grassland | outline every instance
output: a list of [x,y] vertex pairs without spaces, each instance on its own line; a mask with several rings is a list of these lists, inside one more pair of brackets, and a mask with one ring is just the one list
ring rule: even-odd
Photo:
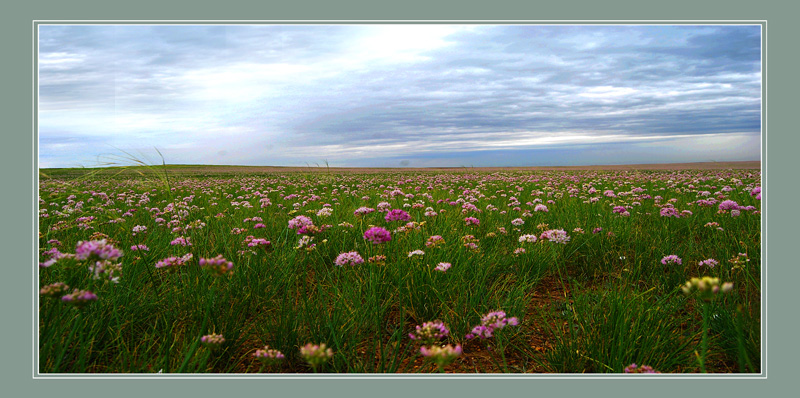
[[[376,373],[456,372],[461,373],[621,373],[633,363],[665,373],[759,373],[761,360],[761,203],[759,162],[744,163],[577,168],[459,169],[365,169],[192,166],[41,170],[39,190],[39,371],[45,373],[299,373],[303,372]],[[325,343],[333,355],[315,364],[300,353],[304,345]],[[385,228],[392,240],[374,244],[364,236],[371,228]],[[441,345],[457,349],[458,356],[422,355]],[[281,352],[284,358],[271,361],[259,358],[265,346]],[[221,344],[200,340],[209,335],[225,336]],[[436,335],[424,341],[417,326]],[[88,294],[65,299],[75,288]]]

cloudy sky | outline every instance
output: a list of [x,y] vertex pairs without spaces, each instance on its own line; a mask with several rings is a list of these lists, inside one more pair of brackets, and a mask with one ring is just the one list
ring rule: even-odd
[[126,152],[144,161],[161,163],[156,147],[170,164],[308,165],[397,167],[582,165],[752,160],[760,159],[761,99],[761,26],[417,25],[149,25],[39,25],[39,167],[90,167],[118,159]]

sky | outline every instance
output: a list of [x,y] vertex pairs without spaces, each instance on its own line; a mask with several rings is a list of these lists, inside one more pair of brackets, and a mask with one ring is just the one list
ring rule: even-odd
[[395,25],[366,24],[360,25],[39,25],[38,102],[39,168],[132,164],[130,158],[154,164],[187,164],[360,167],[556,166],[760,160],[761,148],[761,27],[757,25]]

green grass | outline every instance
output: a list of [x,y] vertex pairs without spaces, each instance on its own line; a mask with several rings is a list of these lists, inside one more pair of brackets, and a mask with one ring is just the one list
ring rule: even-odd
[[[335,354],[319,372],[405,373],[437,371],[419,352],[419,345],[407,336],[421,323],[441,319],[451,332],[443,343],[463,346],[463,354],[444,369],[449,372],[500,372],[619,373],[632,362],[666,372],[760,372],[760,216],[744,209],[738,217],[696,204],[700,191],[719,192],[727,200],[761,209],[749,190],[760,184],[758,171],[599,172],[481,172],[349,174],[323,173],[175,173],[182,167],[172,165],[95,170],[44,169],[40,185],[39,252],[57,247],[62,253],[74,253],[77,242],[105,237],[124,253],[119,284],[93,279],[86,261],[64,258],[39,271],[39,288],[56,282],[96,293],[100,299],[80,309],[63,304],[59,298],[39,297],[39,371],[45,373],[122,373],[179,372],[201,373],[312,372],[298,352],[305,343],[325,343]],[[393,232],[391,241],[377,246],[365,241],[361,235],[371,224],[393,230],[405,223],[385,221],[380,211],[358,217],[352,214],[356,208],[385,202],[407,211],[421,225],[406,232]],[[679,289],[688,279],[708,275],[734,284],[734,290],[705,305]],[[495,332],[493,338],[468,340],[464,337],[492,310],[502,310],[521,323]],[[330,228],[314,236],[314,250],[296,249],[300,236],[286,225],[299,214]],[[198,260],[219,255],[235,263],[232,275],[215,277],[198,266]],[[518,243],[520,234],[539,234],[546,229],[564,229],[571,239],[565,245],[549,242]],[[251,355],[266,344],[287,356],[278,366],[263,366]],[[157,261],[192,252],[191,262],[175,271],[154,268]],[[356,250],[366,261],[358,266],[334,266],[337,255]],[[247,253],[243,243],[248,234],[271,241],[270,249]],[[660,217],[660,207],[672,198],[674,207],[694,213],[680,218]],[[227,341],[215,351],[198,343],[201,335],[221,333]],[[435,249],[424,246],[431,235],[441,235],[447,243]],[[681,265],[662,265],[661,258],[674,253],[684,260]],[[193,246],[174,246],[169,243],[178,236],[188,236]],[[326,218],[315,215],[325,202],[332,205],[333,214]],[[702,348],[706,328],[707,355],[701,367],[696,354]],[[463,246],[466,234],[478,239],[476,251]],[[709,257],[720,261],[713,269],[696,265]],[[459,198],[482,210],[463,213]],[[432,270],[440,261],[453,264],[446,273]],[[385,265],[370,264],[368,257],[386,255]],[[535,198],[548,206],[548,212],[534,212]],[[737,253],[746,253],[750,261],[736,267]],[[172,233],[198,220],[206,226]],[[626,206],[629,217],[613,213],[614,206]],[[466,216],[478,217],[479,226],[465,226]],[[417,248],[426,251],[421,259],[406,255]],[[534,295],[555,295],[537,306]],[[135,244],[148,245],[149,252],[129,250]],[[147,226],[147,233],[131,234],[136,225]],[[415,197],[390,196],[396,188]],[[432,207],[439,215],[425,217],[426,207]],[[517,217],[526,221],[521,227],[510,224]],[[268,197],[272,204],[262,208],[260,198]],[[512,195],[521,203],[508,206]],[[609,188],[619,196],[603,196]],[[421,209],[402,206],[422,203]],[[716,221],[722,230],[705,224]],[[709,310],[704,328],[703,309]]]

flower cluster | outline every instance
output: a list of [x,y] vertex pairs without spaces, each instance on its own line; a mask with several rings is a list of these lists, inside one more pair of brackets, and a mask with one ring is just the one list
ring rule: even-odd
[[259,360],[266,365],[273,365],[278,363],[285,358],[284,354],[278,350],[272,349],[268,346],[265,346],[261,349],[257,349],[253,356]]
[[464,220],[465,224],[468,226],[478,226],[480,223],[479,219],[478,219],[474,217],[466,217]]
[[737,202],[730,200],[725,200],[718,205],[719,210],[738,210],[740,207]]
[[719,264],[720,263],[716,260],[712,258],[710,258],[699,262],[698,266],[703,267],[701,266],[706,266],[710,268],[713,268]]
[[69,291],[69,286],[62,282],[57,282],[52,284],[44,286],[40,290],[40,295],[48,297],[61,297]]
[[537,241],[537,237],[534,235],[528,234],[526,234],[519,237],[518,240],[521,243],[534,243]]
[[326,347],[324,343],[318,345],[309,343],[300,348],[300,354],[306,362],[307,362],[315,369],[333,357],[333,353],[332,349]]
[[227,274],[231,274],[233,269],[233,263],[225,259],[221,254],[215,257],[210,259],[205,258],[201,258],[199,262],[200,266],[210,271],[213,275],[218,276],[222,276]]
[[733,283],[727,282],[720,284],[720,278],[705,276],[701,278],[693,278],[682,287],[683,292],[687,295],[697,292],[701,299],[708,301],[714,298],[717,294],[729,292],[733,287]]
[[358,217],[365,216],[363,215],[369,214],[375,211],[375,209],[367,207],[359,207],[354,211],[354,215]]
[[62,302],[71,305],[75,306],[77,308],[81,308],[98,299],[98,296],[90,291],[74,289],[72,293],[65,295],[61,298]]
[[385,264],[386,260],[386,256],[382,255],[377,255],[370,257],[368,260],[369,263],[381,266]]
[[415,332],[409,333],[409,337],[413,340],[417,340],[424,345],[432,344],[448,335],[449,331],[442,321],[438,320],[427,322],[417,326]]
[[105,238],[100,240],[79,241],[76,247],[75,258],[77,260],[88,260],[92,261],[107,260],[114,261],[123,256],[123,253],[110,244]]
[[308,217],[301,215],[288,221],[288,228],[297,230],[297,234],[303,234],[309,227],[313,226],[313,221]]
[[424,346],[420,348],[420,354],[434,362],[441,371],[447,365],[455,360],[462,353],[462,349],[460,345],[453,346],[448,344],[444,346],[439,346],[435,345],[428,347]]
[[267,239],[260,238],[256,238],[253,236],[247,236],[243,242],[246,246],[251,247],[261,247],[266,248],[270,246],[272,242],[265,240]]
[[731,269],[738,269],[742,268],[747,264],[745,263],[750,262],[750,260],[746,253],[738,253],[738,255],[728,260],[733,266]]
[[654,370],[652,367],[645,365],[639,366],[633,363],[624,368],[624,373],[628,374],[649,373],[649,374],[656,373],[662,373]]
[[187,246],[192,246],[192,244],[189,237],[179,236],[170,242],[170,245],[176,246],[174,245]]
[[108,280],[114,283],[118,283],[121,276],[122,268],[122,263],[115,263],[108,260],[104,260],[102,261],[98,261],[89,264],[88,269],[93,275],[93,280],[99,280],[101,279]]
[[539,239],[544,239],[550,242],[560,244],[565,244],[569,242],[571,238],[567,235],[566,231],[562,230],[551,229],[543,232],[540,234]]
[[356,251],[350,252],[342,253],[338,255],[334,262],[338,266],[342,266],[349,265],[353,266],[364,262],[364,259]]
[[474,327],[470,333],[466,335],[466,339],[472,339],[478,337],[485,339],[492,337],[496,330],[500,330],[508,326],[515,326],[519,323],[516,317],[507,318],[505,311],[493,311],[483,316],[481,320],[481,324]]
[[298,241],[298,245],[294,247],[296,248],[294,249],[304,249],[308,251],[311,251],[315,249],[316,244],[312,243],[314,238],[306,235],[303,235]]
[[386,213],[385,220],[390,222],[395,221],[407,221],[412,220],[410,216],[406,211],[399,209],[394,209]]
[[220,334],[213,334],[202,336],[200,340],[203,345],[209,348],[214,349],[220,348],[225,342],[225,338]]
[[404,233],[409,232],[413,230],[417,230],[417,231],[421,230],[421,226],[425,224],[423,223],[425,222],[421,223],[414,222],[413,221],[399,227],[392,232],[397,233]]
[[681,214],[678,210],[672,207],[662,207],[660,211],[660,215],[663,217],[671,217],[680,218]]
[[190,261],[193,257],[192,253],[188,253],[181,257],[176,257],[174,256],[166,258],[157,262],[154,268],[160,269],[164,268],[174,270],[178,267],[184,265]]
[[364,239],[373,243],[374,244],[378,244],[386,242],[391,241],[391,235],[389,231],[384,228],[380,227],[372,227],[365,231],[363,235]]
[[411,258],[415,256],[424,256],[425,252],[422,250],[417,249],[408,253],[408,257]]
[[141,234],[146,232],[147,231],[147,227],[145,226],[139,225],[132,227],[132,235],[135,236],[138,234]]
[[666,256],[661,259],[661,263],[665,265],[681,265],[683,260],[676,255],[669,255],[667,256]]
[[185,229],[188,230],[198,230],[203,229],[206,225],[205,223],[200,220],[196,220],[187,224]]
[[445,244],[445,241],[443,237],[439,235],[433,235],[427,239],[426,246],[426,247],[433,248],[440,246]]
[[143,244],[137,244],[139,245],[135,245],[131,246],[130,250],[133,251],[149,251],[149,247]]
[[55,247],[42,253],[46,257],[50,258],[44,262],[40,262],[39,265],[40,268],[46,268],[51,266],[55,263],[62,258],[74,258],[74,254],[68,254],[62,253]]
[[434,269],[434,270],[442,272],[446,272],[447,270],[451,268],[452,265],[450,263],[444,262],[440,262]]

